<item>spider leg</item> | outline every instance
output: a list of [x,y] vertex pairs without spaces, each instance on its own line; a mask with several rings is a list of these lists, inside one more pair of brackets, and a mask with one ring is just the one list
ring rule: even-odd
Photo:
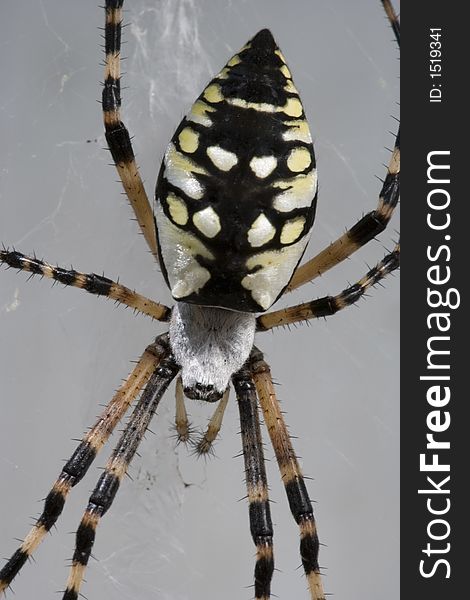
[[400,46],[400,23],[397,15],[390,0],[382,0],[382,3],[391,27],[394,33],[398,46]]
[[[360,248],[378,235],[387,227],[399,199],[400,188],[399,184],[400,174],[400,129],[399,127],[395,142],[395,146],[390,158],[385,179],[380,193],[377,207],[362,218],[351,228],[314,257],[298,268],[294,274],[286,290],[291,291],[321,275],[350,256]],[[383,6],[395,36],[399,48],[400,46],[400,26],[398,18],[389,0],[382,0]]]
[[34,275],[50,278],[67,286],[77,287],[95,295],[104,296],[159,321],[168,321],[172,310],[166,306],[149,299],[119,283],[102,276],[92,273],[87,274],[53,265],[33,257],[29,257],[17,251],[0,250],[0,264],[4,263],[9,267],[28,272]]
[[233,378],[239,408],[246,481],[249,504],[250,531],[257,550],[255,570],[254,574],[255,584],[255,600],[269,600],[271,583],[274,568],[273,545],[273,527],[271,519],[264,456],[257,402],[256,391],[250,371],[244,367]]
[[123,0],[105,0],[105,26],[104,30],[105,48],[105,61],[104,88],[102,94],[102,107],[106,139],[121,181],[134,212],[147,244],[155,258],[158,258],[158,249],[157,234],[154,215],[145,190],[136,162],[129,133],[121,118],[120,58]]
[[229,390],[228,388],[218,403],[216,408],[210,420],[205,432],[201,438],[197,443],[195,447],[195,453],[199,455],[206,455],[211,453],[214,442],[221,428],[223,418],[229,397]]
[[300,553],[310,592],[311,600],[325,600],[318,561],[319,542],[311,502],[305,484],[302,472],[293,448],[290,438],[274,389],[269,366],[264,360],[263,355],[258,349],[254,348],[250,358],[250,365],[259,400],[281,474],[291,511],[300,529]]
[[92,493],[76,534],[75,550],[63,600],[77,600],[85,570],[94,544],[96,529],[101,518],[110,508],[117,492],[121,481],[145,433],[161,399],[168,386],[177,373],[178,367],[168,349],[166,354],[152,374],[143,392],[132,413],[117,445],[113,451],[97,484]]
[[189,442],[192,431],[185,405],[185,401],[181,377],[178,377],[176,384],[176,401],[175,424],[177,443],[185,443]]
[[328,296],[309,302],[266,313],[257,318],[257,331],[265,331],[277,327],[315,318],[330,316],[356,302],[368,289],[376,284],[389,274],[399,267],[400,247],[398,243],[392,252],[388,254],[362,278],[356,283],[348,287],[336,296]]
[[43,511],[21,545],[11,557],[0,572],[0,593],[6,589],[55,523],[61,514],[68,494],[73,486],[78,484],[85,475],[99,451],[107,441],[116,426],[160,362],[166,350],[158,341],[147,347],[129,376],[116,393],[104,410],[93,427],[84,436],[72,456],[65,465],[45,500]]

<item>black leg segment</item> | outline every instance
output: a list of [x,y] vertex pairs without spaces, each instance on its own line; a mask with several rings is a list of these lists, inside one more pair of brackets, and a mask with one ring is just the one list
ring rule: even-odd
[[255,580],[255,600],[268,600],[270,596],[271,581],[274,569],[273,546],[273,529],[270,512],[267,481],[255,386],[251,377],[249,370],[245,368],[239,371],[233,378],[239,409],[247,491],[248,495],[250,528],[251,534],[257,549],[256,563],[254,576]]

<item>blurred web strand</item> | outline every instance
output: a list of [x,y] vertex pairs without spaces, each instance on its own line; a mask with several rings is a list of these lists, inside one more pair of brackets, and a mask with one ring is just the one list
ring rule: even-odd
[[[158,4],[145,0],[135,13],[132,6],[125,20],[131,24],[127,30],[135,41],[125,68],[135,70],[148,89],[149,112],[153,121],[158,122],[162,114],[170,116],[174,114],[175,106],[175,99],[178,99],[179,112],[181,116],[198,95],[208,79],[213,69],[207,53],[200,42],[199,23],[201,10],[196,5],[196,0],[164,0]],[[180,120],[177,116],[175,124]]]

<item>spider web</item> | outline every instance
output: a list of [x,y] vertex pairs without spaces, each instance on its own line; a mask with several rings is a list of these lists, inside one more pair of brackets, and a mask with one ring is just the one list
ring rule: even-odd
[[[352,4],[344,0],[298,0],[287,19],[284,2],[267,0],[132,0],[126,11],[123,111],[150,196],[167,140],[203,86],[234,52],[261,27],[270,27],[288,59],[315,133],[320,180],[319,207],[310,254],[324,246],[374,205],[379,186],[373,175],[381,176],[393,138],[385,132],[396,127],[388,115],[397,113],[397,53],[378,3],[372,0]],[[28,0],[5,7],[0,24],[0,45],[2,52],[0,195],[0,241],[77,270],[101,272],[162,301],[171,302],[163,281],[131,219],[104,147],[97,82],[102,78],[98,46],[102,13],[94,1]],[[323,547],[321,563],[328,567],[326,590],[351,600],[398,597],[398,581],[389,576],[397,572],[398,540],[397,327],[397,278],[366,302],[326,322],[259,338],[280,384],[278,391],[306,473],[316,479],[307,483],[316,507]],[[95,417],[147,343],[164,328],[74,290],[64,290],[1,271],[0,280],[0,393],[2,400],[0,443],[0,474],[7,483],[0,499],[2,557],[15,549],[13,538],[26,534],[28,515],[34,515],[74,442]],[[101,524],[83,592],[88,598],[190,600],[250,598],[254,550],[249,533],[244,487],[242,458],[232,459],[240,450],[236,404],[232,394],[215,458],[205,463],[175,449],[170,433],[174,407],[172,388],[163,400],[156,420],[129,472],[134,481],[124,481],[114,505]],[[72,494],[54,535],[47,539],[14,587],[18,598],[45,597],[63,587],[67,574],[63,561],[72,555],[74,531],[99,472],[95,467]],[[308,598],[299,564],[297,531],[290,516],[270,448],[266,448],[275,534],[276,572],[272,591],[281,598]],[[381,244],[375,243],[345,265],[288,298],[295,302],[339,291],[384,254]],[[188,408],[196,425],[205,425],[211,409],[193,402]],[[390,248],[394,231],[384,234],[383,241]],[[103,466],[107,452],[96,463]]]

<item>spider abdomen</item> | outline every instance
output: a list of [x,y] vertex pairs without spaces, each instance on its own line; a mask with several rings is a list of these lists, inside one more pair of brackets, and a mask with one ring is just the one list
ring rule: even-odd
[[158,180],[156,217],[162,266],[166,280],[175,299],[197,304],[214,306],[245,312],[266,311],[283,292],[306,247],[314,218],[316,200],[317,180],[312,140],[301,102],[282,54],[268,30],[262,30],[235,55],[203,91],[177,129],[166,152]]

